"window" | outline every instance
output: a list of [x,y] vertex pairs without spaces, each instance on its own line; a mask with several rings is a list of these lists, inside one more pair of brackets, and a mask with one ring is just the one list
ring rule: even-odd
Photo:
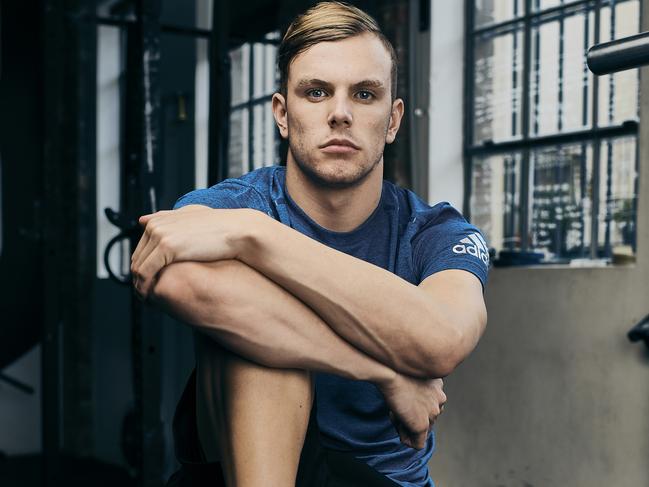
[[265,36],[262,42],[246,43],[230,52],[232,89],[230,123],[230,134],[228,154],[228,177],[236,177],[258,168],[279,163],[279,138],[271,109],[272,94],[277,90],[278,83],[276,68],[277,45],[279,41],[279,33],[273,32]]
[[496,264],[556,263],[606,263],[626,261],[635,256],[639,104],[638,100],[639,74],[637,69],[600,77],[591,74],[586,65],[586,52],[591,45],[640,32],[640,0],[470,0],[467,14],[465,159],[469,176],[464,207],[472,222],[483,230],[491,247],[497,251]]

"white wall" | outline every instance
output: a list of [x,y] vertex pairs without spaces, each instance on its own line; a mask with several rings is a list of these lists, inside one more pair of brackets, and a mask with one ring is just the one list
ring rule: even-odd
[[463,130],[463,71],[464,49],[464,2],[455,0],[431,0],[431,62],[430,87],[429,162],[428,198],[430,202],[448,201],[458,209],[462,210],[463,192],[462,134]]

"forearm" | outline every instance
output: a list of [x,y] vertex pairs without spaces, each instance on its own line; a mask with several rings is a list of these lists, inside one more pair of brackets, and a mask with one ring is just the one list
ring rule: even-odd
[[429,377],[447,375],[463,356],[463,345],[468,351],[472,345],[463,343],[456,322],[443,301],[433,299],[419,288],[383,269],[323,245],[263,215],[250,215],[255,219],[254,224],[249,223],[252,232],[241,246],[240,259],[275,282],[315,310],[334,331],[352,344],[393,369],[412,376]]
[[284,289],[244,263],[234,260],[225,260],[212,263],[185,262],[173,264],[164,269],[154,289],[155,299],[172,314],[212,337],[222,345],[240,355],[265,366],[280,368],[297,368],[330,373],[357,380],[365,380],[379,384],[390,381],[395,375],[394,371],[360,351],[338,335],[311,309]]

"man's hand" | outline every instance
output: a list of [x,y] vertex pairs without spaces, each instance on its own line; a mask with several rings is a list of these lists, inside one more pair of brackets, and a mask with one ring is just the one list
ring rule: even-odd
[[399,374],[388,384],[378,385],[384,395],[387,404],[391,411],[391,419],[400,437],[402,443],[412,448],[421,449],[425,447],[428,434],[434,422],[441,412],[447,399],[443,389],[443,379],[418,379]]
[[135,289],[142,298],[148,298],[158,273],[165,267],[174,262],[187,261],[200,261],[205,262],[237,258],[237,243],[244,225],[243,220],[254,210],[219,210],[197,205],[189,205],[178,210],[170,211],[162,211],[140,217],[139,222],[144,228],[144,233],[133,254],[131,268]]

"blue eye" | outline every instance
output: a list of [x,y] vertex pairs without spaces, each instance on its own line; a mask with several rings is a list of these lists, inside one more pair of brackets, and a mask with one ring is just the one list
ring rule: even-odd
[[358,99],[359,98],[362,100],[371,100],[374,96],[374,94],[368,91],[364,90],[357,92]]
[[307,95],[312,98],[321,98],[325,96],[325,94],[324,90],[319,88],[314,88],[316,89],[311,89],[307,91]]

